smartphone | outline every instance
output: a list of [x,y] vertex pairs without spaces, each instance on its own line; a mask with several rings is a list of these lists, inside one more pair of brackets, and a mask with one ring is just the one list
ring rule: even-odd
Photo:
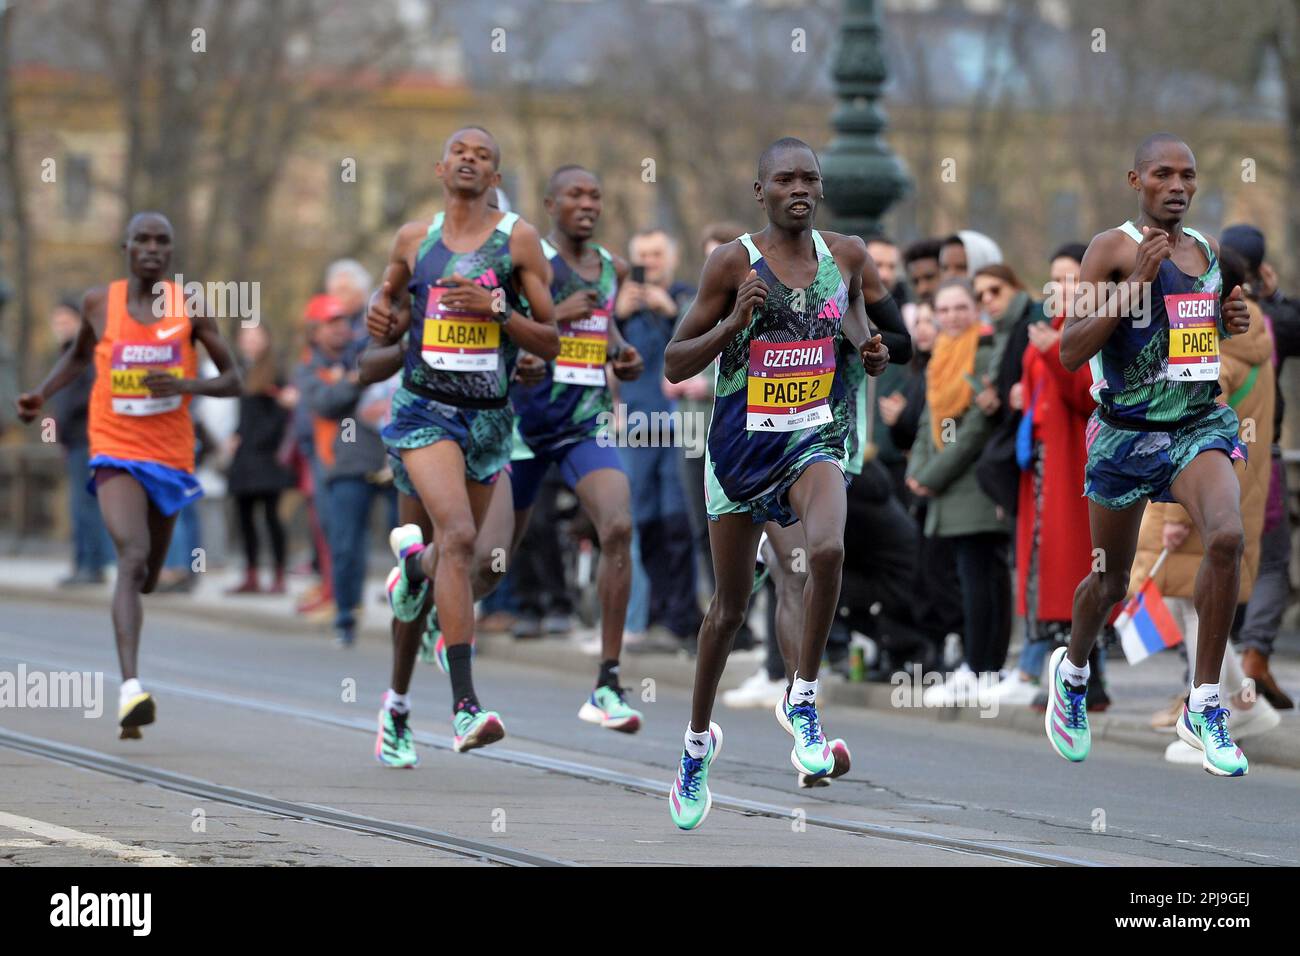
[[644,284],[645,280],[645,269],[644,265],[633,265],[631,268],[631,273],[630,277],[632,282]]

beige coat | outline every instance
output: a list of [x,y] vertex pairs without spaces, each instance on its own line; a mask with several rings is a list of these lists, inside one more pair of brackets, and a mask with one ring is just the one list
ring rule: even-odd
[[[1272,361],[1274,347],[1257,304],[1247,301],[1252,324],[1248,333],[1221,341],[1220,402],[1224,402],[1245,383],[1253,367],[1260,368],[1252,389],[1236,404],[1242,443],[1250,457],[1248,463],[1234,462],[1241,487],[1241,507],[1246,548],[1241,567],[1239,603],[1249,600],[1258,571],[1264,514],[1271,473],[1271,450],[1275,397],[1275,372]],[[1149,504],[1142,520],[1137,551],[1130,579],[1130,595],[1142,585],[1162,549],[1163,526],[1167,522],[1191,524],[1190,516],[1179,504],[1153,503]],[[1194,580],[1205,550],[1194,526],[1178,551],[1172,551],[1155,577],[1162,595],[1192,598]]]

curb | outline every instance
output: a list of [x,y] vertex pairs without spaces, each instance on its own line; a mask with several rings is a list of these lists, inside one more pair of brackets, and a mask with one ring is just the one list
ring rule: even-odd
[[[994,727],[1040,737],[1044,734],[1042,713],[1025,706],[1001,707],[995,717],[981,717],[981,708],[896,706],[890,698],[900,690],[891,684],[835,682],[824,688],[825,698],[837,704],[946,723],[955,721],[991,723]],[[496,635],[477,641],[477,653],[484,657],[569,673],[583,673],[596,670],[596,657],[557,639],[516,640],[507,635]],[[639,654],[630,649],[624,656],[623,672],[628,686],[636,688],[645,676],[676,689],[690,690],[694,682],[695,661],[680,655]],[[282,609],[264,611],[254,607],[202,606],[199,610],[203,620],[301,634],[328,635],[328,626],[285,615]],[[1142,722],[1102,713],[1090,718],[1094,740],[1114,741],[1162,755],[1173,735],[1155,731]],[[1282,726],[1261,736],[1251,737],[1247,749],[1251,762],[1300,770],[1300,738],[1286,732],[1291,721],[1285,717]],[[53,592],[0,584],[0,597],[84,608],[108,608],[111,598],[106,592]],[[150,613],[181,614],[194,621],[196,608],[189,595],[160,595],[148,599]],[[357,640],[390,641],[388,624],[362,623],[357,630]],[[727,673],[734,679],[744,665],[732,658]]]

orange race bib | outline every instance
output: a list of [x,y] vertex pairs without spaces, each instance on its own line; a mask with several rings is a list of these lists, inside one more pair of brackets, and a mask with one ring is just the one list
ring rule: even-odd
[[1169,343],[1167,379],[1180,382],[1218,381],[1220,373],[1219,336],[1218,330],[1219,300],[1216,293],[1185,293],[1164,295],[1166,311],[1169,322]]
[[133,416],[148,416],[173,411],[181,406],[182,396],[153,397],[144,384],[145,378],[153,371],[163,371],[177,378],[183,377],[181,347],[177,344],[156,344],[116,343],[113,348],[110,370],[110,391],[112,410],[117,414]]
[[747,430],[780,432],[800,430],[832,422],[829,398],[836,368],[833,341],[830,337],[821,340],[787,343],[751,341],[747,388]]
[[560,352],[554,369],[554,381],[558,383],[602,387],[606,384],[605,366],[606,362],[610,313],[604,309],[594,309],[591,316],[587,319],[559,323]]
[[423,327],[422,357],[426,364],[438,370],[461,372],[493,371],[497,369],[501,326],[491,316],[448,310],[440,305],[440,300],[450,287],[431,285],[429,289]]

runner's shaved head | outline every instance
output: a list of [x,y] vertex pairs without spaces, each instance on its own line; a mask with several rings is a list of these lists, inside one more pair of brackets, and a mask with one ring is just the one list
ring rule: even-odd
[[769,176],[778,156],[787,150],[796,149],[803,149],[812,153],[820,171],[820,164],[815,152],[806,142],[794,137],[782,137],[768,146],[759,157],[757,174],[759,182],[765,182]]
[[129,240],[131,236],[143,220],[150,219],[160,220],[167,230],[169,234],[174,232],[172,225],[167,217],[162,213],[155,211],[142,211],[133,215],[126,226],[126,234],[125,238]]
[[1142,141],[1135,152],[1134,165],[1134,170],[1141,174],[1144,167],[1154,161],[1161,146],[1169,144],[1177,144],[1183,146],[1190,155],[1191,151],[1183,139],[1173,134],[1165,132],[1159,132],[1150,135]]
[[449,136],[444,147],[443,159],[447,157],[451,144],[463,133],[471,130],[479,132],[488,139],[492,146],[494,167],[499,169],[501,160],[501,150],[494,136],[482,126],[470,125],[458,129]]
[[567,164],[559,167],[552,173],[548,181],[546,196],[554,197],[561,185],[562,181],[572,174],[580,174],[590,177],[599,184],[599,177],[593,172],[578,164]]

